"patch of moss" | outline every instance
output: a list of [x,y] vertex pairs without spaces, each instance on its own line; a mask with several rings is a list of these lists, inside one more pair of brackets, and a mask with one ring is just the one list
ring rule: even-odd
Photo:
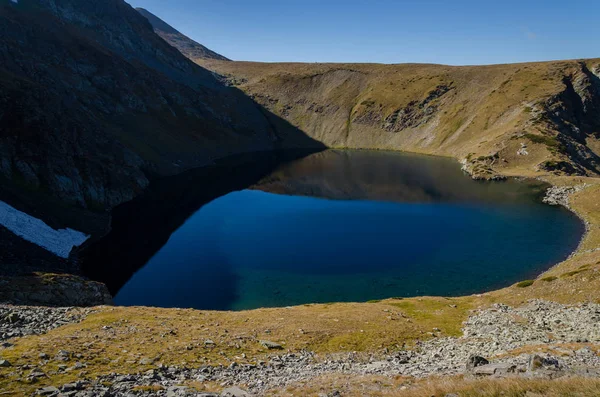
[[583,272],[587,271],[587,269],[582,269],[578,270],[567,272],[561,275],[562,278],[565,278],[574,276]]
[[558,277],[554,276],[550,276],[548,277],[542,278],[541,280],[546,282],[550,282],[554,281],[558,279]]
[[542,144],[546,146],[552,153],[558,152],[563,153],[567,150],[564,144],[563,144],[554,137],[528,133],[523,136],[532,142],[538,144]]
[[366,100],[362,102],[361,101],[361,105],[365,106],[366,107],[370,107],[374,105],[375,105],[375,101],[371,100]]
[[516,287],[521,288],[525,288],[530,286],[533,285],[535,281],[533,280],[525,280],[516,284]]
[[152,385],[150,386],[134,386],[136,387],[132,388],[132,391],[137,392],[158,392],[164,390],[164,387],[163,387],[159,385]]

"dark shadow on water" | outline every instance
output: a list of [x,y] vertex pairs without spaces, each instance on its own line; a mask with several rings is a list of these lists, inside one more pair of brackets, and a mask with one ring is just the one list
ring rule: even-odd
[[[157,253],[167,242],[172,234],[192,215],[205,204],[230,192],[247,188],[272,171],[278,164],[298,158],[314,152],[305,150],[263,152],[240,154],[216,161],[214,165],[191,170],[176,176],[157,180],[141,195],[135,199],[113,209],[111,231],[106,235],[85,249],[80,255],[81,266],[84,275],[94,280],[105,283],[114,297],[127,281]],[[219,302],[223,302],[223,308],[227,307],[227,302],[236,298],[235,276],[222,261],[209,273],[204,274],[202,293],[214,297],[217,293]],[[177,285],[169,285],[164,288],[177,288]]]

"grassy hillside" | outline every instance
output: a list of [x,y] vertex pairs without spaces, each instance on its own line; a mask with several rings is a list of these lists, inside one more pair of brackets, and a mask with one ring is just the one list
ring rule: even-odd
[[197,60],[201,65],[220,74],[275,114],[285,119],[312,137],[331,147],[394,149],[449,156],[465,160],[469,171],[478,177],[488,178],[499,175],[530,174],[542,171],[595,176],[600,170],[599,150],[600,112],[600,59],[486,66],[453,67],[440,65],[418,64],[385,65],[377,64],[306,64],[287,63],[273,64]]

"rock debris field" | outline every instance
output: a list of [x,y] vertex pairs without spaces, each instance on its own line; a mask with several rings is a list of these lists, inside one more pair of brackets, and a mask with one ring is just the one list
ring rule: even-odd
[[[600,359],[597,348],[600,341],[600,305],[591,303],[569,306],[545,301],[535,300],[517,308],[497,304],[486,310],[475,311],[463,326],[463,336],[436,338],[420,343],[413,349],[368,358],[348,353],[320,357],[308,351],[275,355],[253,365],[205,366],[198,368],[173,367],[160,364],[155,368],[139,374],[113,374],[94,379],[81,379],[75,383],[38,389],[38,395],[79,397],[88,396],[247,396],[260,395],[266,390],[283,387],[324,375],[358,375],[408,376],[422,378],[433,375],[453,375],[465,373],[474,377],[508,377],[512,376],[554,378],[565,376],[600,376]],[[0,352],[19,343],[18,336],[40,334],[68,323],[80,321],[91,311],[79,309],[0,306]],[[221,393],[200,392],[179,385],[187,381],[214,382],[225,388]],[[47,359],[59,359],[70,365],[86,365],[81,363],[68,363],[76,360],[77,352],[61,351],[62,356]],[[31,365],[26,368],[11,368],[25,376],[45,376],[40,369],[36,375],[31,372]],[[0,366],[11,367],[9,362],[0,359]]]

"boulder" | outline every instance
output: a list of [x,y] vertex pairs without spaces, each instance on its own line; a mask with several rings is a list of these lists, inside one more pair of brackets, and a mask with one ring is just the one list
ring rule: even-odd
[[475,355],[471,355],[468,359],[466,366],[466,370],[470,372],[471,370],[472,372],[474,368],[481,366],[489,364],[489,361],[483,357]]
[[532,372],[540,370],[560,370],[561,366],[558,360],[554,358],[550,357],[544,357],[537,355],[533,355],[529,357],[528,366],[528,371]]

